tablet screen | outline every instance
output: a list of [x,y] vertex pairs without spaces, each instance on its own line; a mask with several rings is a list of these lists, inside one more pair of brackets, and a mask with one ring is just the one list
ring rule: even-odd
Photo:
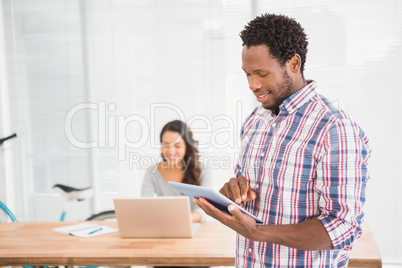
[[174,182],[169,181],[168,183],[173,187],[190,198],[190,199],[203,197],[209,202],[221,211],[231,215],[231,214],[227,209],[228,205],[231,204],[237,207],[241,211],[245,214],[251,217],[258,223],[263,223],[262,221],[226,197],[210,188],[206,187],[187,184]]

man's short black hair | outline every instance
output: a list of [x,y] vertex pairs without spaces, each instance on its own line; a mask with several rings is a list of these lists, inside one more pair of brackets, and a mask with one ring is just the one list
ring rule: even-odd
[[270,14],[266,13],[257,17],[248,23],[240,34],[243,44],[248,47],[254,46],[265,45],[269,48],[270,54],[276,59],[277,59],[282,66],[292,58],[295,54],[299,54],[301,58],[301,66],[300,70],[303,77],[304,66],[306,61],[307,50],[308,44],[307,37],[302,26],[295,20],[284,15]]

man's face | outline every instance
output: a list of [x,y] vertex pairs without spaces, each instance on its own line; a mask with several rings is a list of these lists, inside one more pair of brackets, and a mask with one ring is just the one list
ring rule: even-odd
[[243,46],[242,57],[242,68],[246,74],[250,89],[252,90],[257,99],[262,105],[265,108],[276,112],[283,100],[287,98],[295,92],[292,79],[287,71],[288,62],[282,67],[279,62],[270,55],[268,47],[264,45],[260,45],[258,46],[250,46],[252,47]]

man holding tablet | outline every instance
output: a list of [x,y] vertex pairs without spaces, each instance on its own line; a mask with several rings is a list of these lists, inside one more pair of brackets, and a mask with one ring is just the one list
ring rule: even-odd
[[350,251],[354,242],[362,235],[361,224],[364,214],[362,210],[365,199],[366,182],[369,178],[367,164],[371,151],[368,139],[362,129],[343,111],[332,105],[330,101],[318,93],[318,84],[314,81],[306,80],[303,75],[307,51],[307,37],[301,25],[293,19],[282,15],[264,14],[249,22],[240,35],[243,42],[242,67],[247,77],[250,89],[262,106],[255,109],[243,124],[241,134],[242,145],[240,157],[235,170],[235,178],[231,178],[223,187],[220,192],[263,222],[259,224],[251,217],[243,213],[234,205],[227,206],[231,216],[216,208],[204,198],[194,198],[194,202],[208,214],[237,232],[236,267],[347,267]]

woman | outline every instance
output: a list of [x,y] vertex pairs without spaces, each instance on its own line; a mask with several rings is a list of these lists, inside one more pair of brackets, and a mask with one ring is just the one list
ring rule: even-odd
[[[181,196],[182,194],[167,183],[168,181],[172,181],[196,185],[210,186],[210,175],[200,166],[197,145],[197,141],[193,140],[193,135],[189,127],[183,122],[179,120],[175,120],[168,123],[164,126],[160,134],[161,149],[161,153],[163,161],[155,166],[150,167],[146,172],[143,181],[141,192],[141,196]],[[192,223],[201,222],[206,216],[204,211],[199,208],[195,203],[191,201]]]

